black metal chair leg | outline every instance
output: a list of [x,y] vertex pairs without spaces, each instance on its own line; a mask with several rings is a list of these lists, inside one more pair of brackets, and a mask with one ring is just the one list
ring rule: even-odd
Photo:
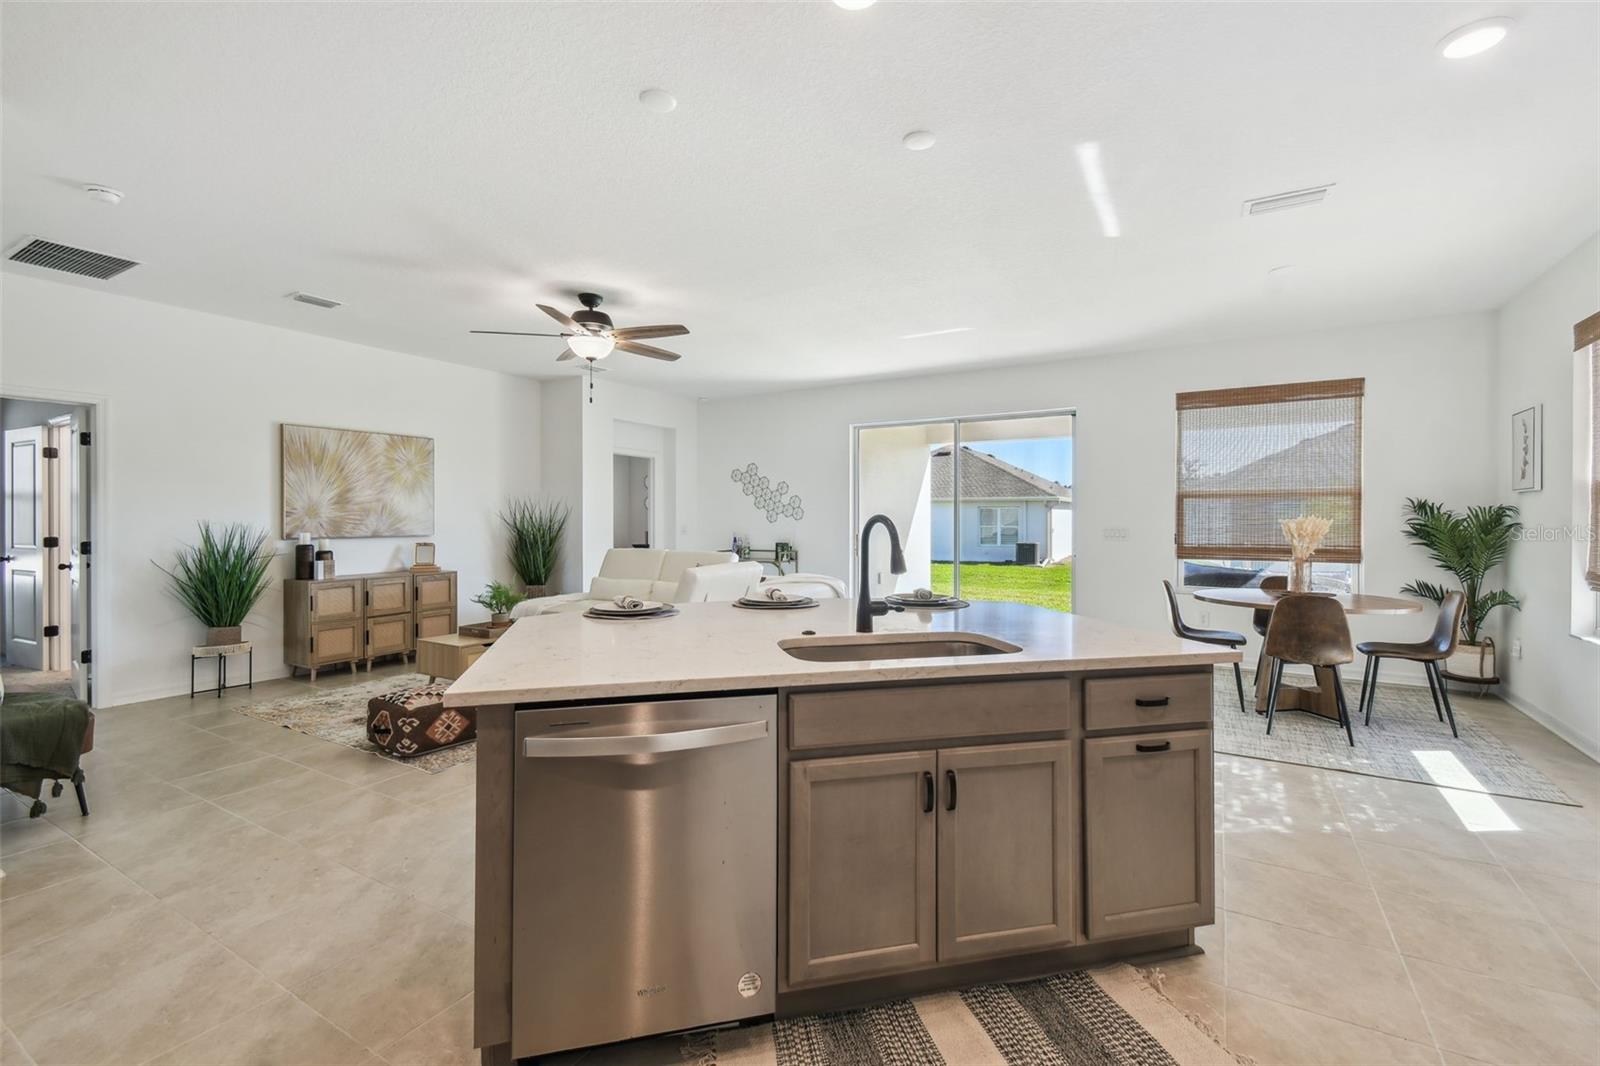
[[1368,655],[1364,669],[1362,683],[1357,706],[1358,712],[1364,711],[1367,704],[1368,689],[1373,669],[1375,657]]
[[1353,733],[1339,666],[1331,666],[1336,703],[1340,718],[1340,723],[1347,735],[1347,739],[1351,747],[1354,747]]
[[1437,662],[1429,662],[1428,667],[1435,679],[1443,706],[1453,737],[1460,738],[1449,699],[1445,680],[1442,676]]
[[1241,713],[1248,713],[1248,708],[1246,707],[1244,687],[1242,681],[1242,672],[1240,663],[1236,662],[1232,665],[1239,697]]
[[1444,722],[1444,715],[1433,670],[1433,663],[1424,662],[1425,672],[1439,722]]
[[1268,694],[1266,733],[1270,737],[1272,728],[1284,665],[1281,660],[1274,660]]
[[1367,690],[1366,701],[1364,712],[1364,725],[1369,727],[1378,685],[1378,677],[1381,666],[1381,657],[1377,656],[1370,657],[1371,665],[1371,680]]
[[89,811],[84,784],[84,776],[80,769],[73,780],[77,800],[80,807],[80,811],[83,816],[89,816]]

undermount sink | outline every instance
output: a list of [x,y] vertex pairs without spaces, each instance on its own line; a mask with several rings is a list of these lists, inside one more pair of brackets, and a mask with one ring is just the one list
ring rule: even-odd
[[792,657],[812,662],[842,662],[997,655],[1020,652],[1023,648],[998,639],[978,634],[954,632],[920,634],[906,633],[865,634],[846,637],[793,638],[779,641],[779,647]]

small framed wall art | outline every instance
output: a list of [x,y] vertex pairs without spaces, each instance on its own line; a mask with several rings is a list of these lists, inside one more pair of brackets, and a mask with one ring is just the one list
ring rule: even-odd
[[1512,490],[1518,492],[1541,491],[1543,458],[1542,435],[1542,404],[1537,404],[1516,412],[1512,416]]

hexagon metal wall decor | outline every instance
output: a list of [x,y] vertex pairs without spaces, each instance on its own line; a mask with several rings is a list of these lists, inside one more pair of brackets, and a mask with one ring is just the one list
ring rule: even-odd
[[768,522],[775,524],[781,516],[798,522],[805,517],[801,497],[789,494],[790,485],[785,481],[779,481],[774,485],[769,477],[761,474],[756,463],[752,462],[741,468],[733,468],[730,479],[741,486],[742,493],[751,499],[756,509],[764,512]]

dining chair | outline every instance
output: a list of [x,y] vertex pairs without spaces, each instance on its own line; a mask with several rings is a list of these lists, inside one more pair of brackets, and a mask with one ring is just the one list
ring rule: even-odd
[[[1259,608],[1252,612],[1252,627],[1263,640],[1258,656],[1255,676],[1259,680],[1265,659],[1265,646],[1264,641],[1272,613],[1271,609]],[[1288,586],[1288,575],[1270,575],[1262,579],[1258,587],[1263,592],[1286,591]]]
[[1330,670],[1340,722],[1346,732],[1349,745],[1355,746],[1339,668],[1354,659],[1349,628],[1343,607],[1333,597],[1306,593],[1291,593],[1281,598],[1273,610],[1265,641],[1265,654],[1273,660],[1268,696],[1266,733],[1271,735],[1284,667],[1288,662]]
[[[1233,648],[1242,647],[1247,640],[1243,635],[1232,631],[1191,627],[1183,620],[1178,602],[1170,581],[1163,580],[1173,631],[1178,637],[1203,643],[1226,646]],[[1241,669],[1237,661],[1232,664],[1242,713],[1247,713]]]
[[1426,640],[1415,643],[1381,642],[1362,642],[1356,649],[1368,657],[1358,708],[1364,712],[1364,724],[1369,726],[1375,699],[1379,666],[1383,658],[1393,658],[1422,663],[1424,667],[1437,714],[1441,722],[1447,719],[1453,736],[1460,737],[1439,665],[1457,650],[1465,596],[1458,590],[1446,594],[1441,603],[1432,634]]

